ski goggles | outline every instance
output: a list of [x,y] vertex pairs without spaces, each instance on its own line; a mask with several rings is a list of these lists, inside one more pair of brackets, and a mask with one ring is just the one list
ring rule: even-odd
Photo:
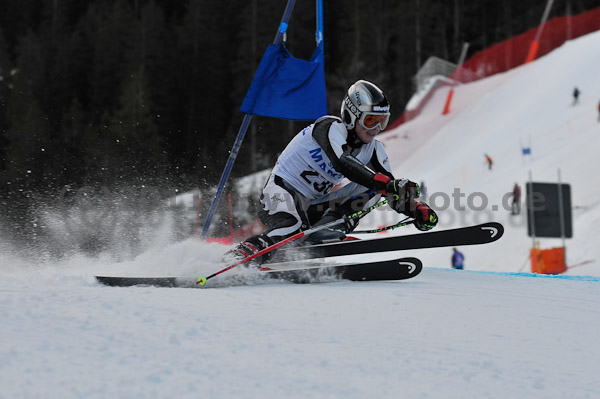
[[390,113],[381,113],[363,112],[359,120],[360,125],[367,130],[371,130],[375,128],[379,125],[381,132],[387,127],[390,117]]

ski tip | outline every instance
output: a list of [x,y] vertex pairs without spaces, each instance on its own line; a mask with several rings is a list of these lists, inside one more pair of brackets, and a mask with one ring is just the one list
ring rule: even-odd
[[497,222],[492,222],[485,224],[481,225],[481,229],[489,232],[490,236],[491,239],[495,241],[502,237],[504,233],[504,229],[503,225]]
[[204,277],[200,277],[196,283],[196,285],[203,285],[205,284],[207,279]]

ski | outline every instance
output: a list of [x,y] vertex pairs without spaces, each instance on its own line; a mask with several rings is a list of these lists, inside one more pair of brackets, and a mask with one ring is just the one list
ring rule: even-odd
[[181,282],[178,282],[176,277],[127,277],[105,276],[95,276],[95,279],[100,283],[104,285],[116,287],[146,286],[165,287],[176,287],[181,285]]
[[[395,280],[414,277],[421,271],[422,265],[416,258],[401,258],[389,261],[358,263],[325,264],[314,266],[295,266],[284,259],[303,260],[404,250],[485,244],[496,241],[502,237],[504,230],[501,224],[493,222],[478,225],[440,231],[365,240],[354,240],[337,243],[288,248],[283,248],[276,253],[271,263],[265,264],[261,272],[268,276],[302,283],[307,276],[328,274],[351,280]],[[140,285],[166,287],[194,287],[196,279],[188,277],[125,277],[96,276],[96,280],[102,284],[112,286],[136,286]]]
[[500,223],[490,222],[478,225],[432,232],[419,233],[410,235],[396,236],[366,240],[352,240],[333,243],[283,248],[273,255],[273,261],[284,261],[288,259],[301,260],[328,257],[342,256],[405,250],[485,244],[496,241],[503,236],[504,228]]
[[[267,280],[278,279],[298,283],[324,282],[337,281],[341,279],[357,281],[402,280],[417,276],[422,271],[422,264],[417,258],[406,257],[396,259],[364,263],[358,262],[354,263],[318,264],[304,266],[288,262],[268,264],[256,272],[255,276],[264,276]],[[127,277],[105,276],[95,276],[96,281],[104,285],[118,287],[146,286],[165,287],[195,287],[195,280],[190,277]]]
[[396,259],[363,263],[351,263],[335,265],[325,265],[317,267],[311,267],[283,268],[268,264],[262,269],[264,273],[270,277],[290,281],[296,283],[307,283],[328,281],[331,279],[337,280],[341,279],[355,281],[403,280],[412,278],[418,275],[422,270],[422,264],[419,259],[412,257],[405,257]]

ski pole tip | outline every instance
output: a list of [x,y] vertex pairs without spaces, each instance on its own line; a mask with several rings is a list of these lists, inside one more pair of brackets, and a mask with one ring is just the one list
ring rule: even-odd
[[196,283],[197,284],[203,285],[205,284],[207,279],[204,277],[200,277]]

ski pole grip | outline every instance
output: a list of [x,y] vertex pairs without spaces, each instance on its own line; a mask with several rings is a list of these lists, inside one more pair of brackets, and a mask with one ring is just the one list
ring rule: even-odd
[[376,173],[374,177],[372,178],[376,181],[386,184],[391,180],[391,178],[387,176],[380,173]]
[[381,194],[387,195],[387,192],[385,188],[387,184],[391,179],[391,178],[387,176],[380,173],[376,173],[373,178],[374,181],[379,184],[376,185],[379,187],[383,187],[379,189],[376,191]]

